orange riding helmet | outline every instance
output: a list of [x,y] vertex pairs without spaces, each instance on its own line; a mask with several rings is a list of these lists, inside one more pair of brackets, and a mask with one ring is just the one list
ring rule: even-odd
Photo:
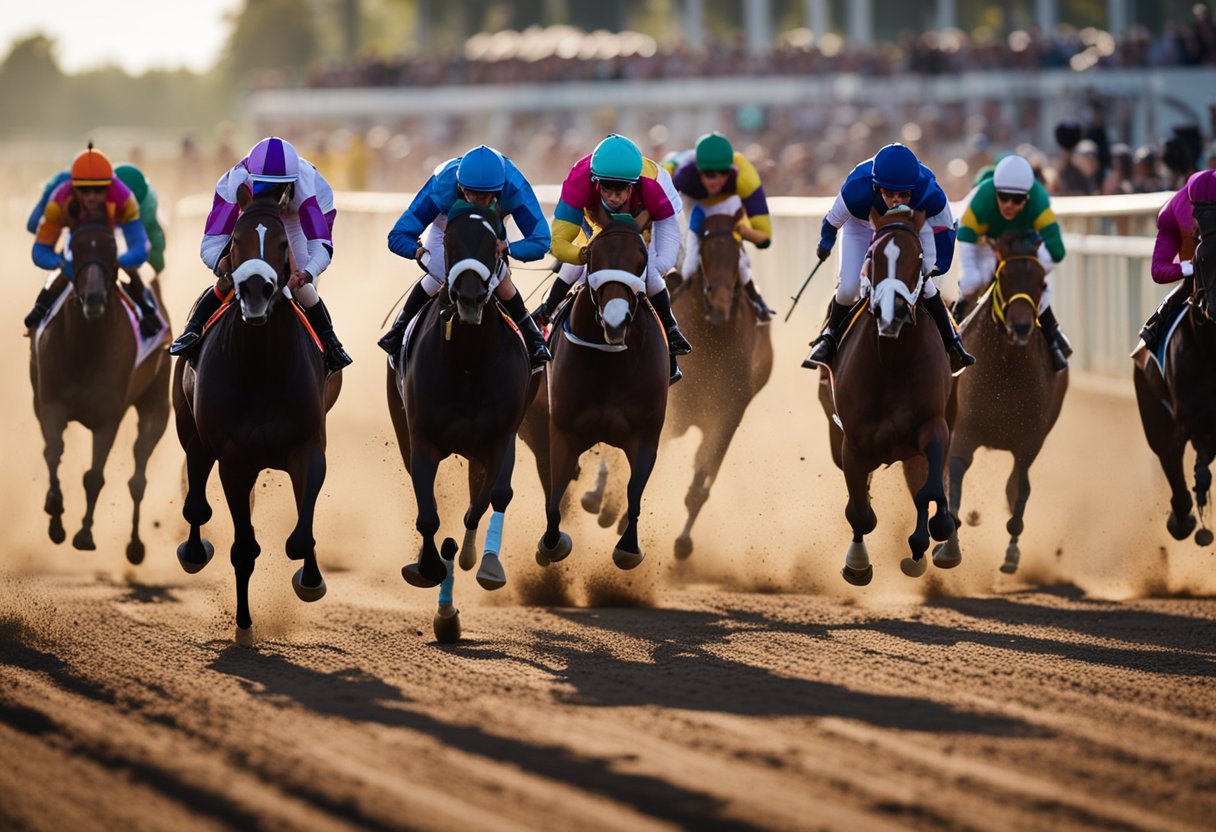
[[87,149],[79,154],[74,160],[71,166],[71,178],[73,186],[83,187],[98,186],[107,186],[111,184],[113,177],[113,168],[108,158],[103,153],[94,149],[91,141]]

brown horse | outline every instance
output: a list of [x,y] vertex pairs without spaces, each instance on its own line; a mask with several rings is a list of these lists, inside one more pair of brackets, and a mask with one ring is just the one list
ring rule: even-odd
[[[876,230],[869,261],[873,289],[839,350],[829,380],[830,390],[821,389],[820,399],[832,424],[830,428],[833,457],[844,473],[849,496],[845,514],[853,530],[853,541],[848,550],[841,575],[851,584],[862,586],[871,582],[873,572],[863,537],[876,527],[877,519],[869,501],[870,475],[881,465],[905,460],[905,472],[917,511],[916,529],[908,539],[912,557],[901,560],[901,571],[914,578],[924,574],[930,536],[942,542],[954,534],[955,524],[948,510],[943,477],[945,457],[950,437],[946,415],[952,382],[949,362],[933,320],[917,304],[923,288],[922,250],[918,234],[924,216],[897,209],[872,218]],[[923,483],[917,488],[915,478],[927,466]],[[937,504],[936,514],[929,519],[929,503]]]
[[[1038,324],[1038,311],[1046,273],[1036,254],[1041,239],[1033,232],[1013,232],[1004,235],[995,245],[999,262],[991,289],[959,328],[965,345],[977,359],[976,366],[956,379],[952,410],[958,414],[953,425],[949,458],[950,506],[957,525],[959,516],[963,481],[978,446],[1010,451],[1015,464],[1005,487],[1011,516],[1006,527],[1010,537],[1001,571],[1011,575],[1016,571],[1020,557],[1018,539],[1024,529],[1024,512],[1030,492],[1029,470],[1060,412],[1068,384],[1068,371],[1053,372],[1048,345]],[[944,568],[961,562],[957,532],[934,553],[934,564]]]
[[389,369],[387,383],[388,405],[404,464],[412,482],[417,506],[416,530],[423,536],[419,560],[402,568],[403,578],[412,585],[425,588],[440,585],[439,606],[433,624],[438,641],[453,642],[461,636],[458,612],[453,604],[453,560],[456,550],[454,539],[445,540],[442,555],[434,540],[441,524],[433,490],[440,461],[456,453],[469,460],[470,503],[464,518],[465,533],[459,564],[468,571],[477,561],[476,532],[487,507],[493,507],[477,581],[487,591],[502,588],[507,580],[499,557],[505,513],[513,495],[511,483],[516,433],[536,386],[522,338],[492,299],[501,262],[497,252],[499,218],[492,210],[471,209],[450,214],[445,237],[448,288],[420,313],[409,337]]
[[529,437],[539,460],[547,457],[550,463],[547,488],[547,528],[537,547],[537,561],[544,565],[564,559],[573,548],[569,535],[560,529],[562,498],[576,472],[580,455],[600,441],[623,449],[630,464],[626,525],[613,553],[614,562],[623,570],[637,567],[644,555],[638,542],[637,529],[642,494],[657,459],[658,442],[664,423],[669,381],[669,353],[660,323],[644,298],[648,253],[640,227],[632,221],[606,221],[589,245],[587,290],[577,292],[566,308],[568,313],[555,319],[552,340],[553,361],[547,371],[549,422],[547,441],[534,430]]
[[[93,433],[92,463],[84,478],[87,505],[81,528],[72,539],[75,549],[95,550],[92,528],[97,499],[104,483],[104,467],[123,416],[134,405],[139,420],[134,448],[135,470],[128,484],[134,504],[131,538],[125,552],[130,563],[138,564],[144,559],[145,547],[139,536],[140,508],[145,491],[147,462],[168,423],[169,362],[163,348],[168,329],[163,329],[159,343],[142,347],[118,293],[117,249],[114,233],[107,225],[83,225],[72,232],[69,244],[74,268],[72,291],[59,310],[31,339],[30,375],[34,393],[34,408],[43,434],[50,481],[44,508],[50,517],[49,536],[57,544],[66,539],[61,517],[64,511],[58,471],[64,448],[63,433],[69,421],[78,421]],[[159,300],[159,284],[151,285]]]
[[341,387],[341,372],[326,375],[322,351],[294,303],[283,292],[291,272],[287,239],[277,201],[253,198],[243,189],[239,198],[241,212],[232,234],[229,256],[235,292],[231,307],[220,313],[199,348],[195,365],[180,358],[176,365],[172,390],[178,436],[186,455],[188,486],[182,514],[190,526],[189,538],[177,548],[179,561],[186,572],[197,573],[208,563],[215,550],[199,531],[212,515],[206,496],[206,483],[217,460],[234,531],[231,553],[237,589],[236,639],[244,643],[252,639],[248,587],[260,549],[251,520],[251,493],[261,470],[284,470],[291,478],[299,517],[285,545],[287,557],[304,562],[291,581],[297,596],[306,601],[319,600],[327,589],[316,561],[313,529],[315,505],[326,475],[326,414],[335,402]]
[[1197,245],[1192,259],[1194,269],[1191,296],[1179,320],[1162,324],[1173,333],[1165,339],[1163,371],[1154,356],[1139,355],[1133,378],[1142,424],[1148,443],[1159,459],[1171,490],[1171,510],[1165,526],[1175,539],[1184,540],[1195,530],[1196,522],[1183,468],[1183,457],[1188,441],[1195,450],[1194,491],[1200,526],[1193,539],[1200,546],[1211,545],[1214,533],[1207,528],[1206,515],[1212,478],[1209,468],[1216,453],[1216,381],[1212,370],[1216,360],[1216,203],[1194,203]]
[[707,499],[732,440],[749,405],[771,376],[773,357],[770,327],[757,325],[755,310],[743,291],[739,278],[741,243],[733,229],[743,213],[741,208],[737,214],[707,216],[701,238],[701,269],[680,289],[673,302],[679,319],[686,322],[686,335],[699,347],[683,361],[688,380],[672,389],[671,417],[666,431],[669,437],[683,436],[692,425],[698,427],[702,435],[694,460],[694,474],[684,502],[689,513],[684,528],[675,542],[675,556],[682,560],[692,553],[691,529]]

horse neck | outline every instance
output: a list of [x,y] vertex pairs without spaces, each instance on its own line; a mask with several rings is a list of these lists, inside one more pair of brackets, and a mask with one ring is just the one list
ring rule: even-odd
[[303,326],[295,319],[296,313],[290,302],[285,299],[278,302],[263,326],[253,326],[245,323],[240,317],[239,307],[227,313],[227,324],[222,333],[222,340],[226,343],[230,362],[248,374],[258,376],[281,375],[306,362],[311,346]]
[[67,351],[75,364],[85,366],[104,364],[109,359],[106,341],[116,329],[116,321],[126,328],[125,313],[115,291],[108,294],[104,317],[91,321],[86,319],[77,296],[73,293],[67,297],[57,317],[60,325],[60,334]]
[[[485,358],[485,350],[495,347],[503,329],[507,324],[495,300],[492,296],[486,302],[480,323],[476,324],[461,323],[454,307],[450,306],[440,307],[437,313],[439,318],[436,324],[439,330],[441,342],[456,355],[469,355],[479,361]],[[450,338],[444,337],[450,325]],[[443,320],[450,313],[451,319]]]

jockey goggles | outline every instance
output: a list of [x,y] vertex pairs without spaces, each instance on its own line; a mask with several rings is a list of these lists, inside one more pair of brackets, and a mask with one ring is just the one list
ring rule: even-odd
[[1028,198],[1028,194],[1023,193],[996,191],[996,198],[1001,202],[1017,205],[1024,203]]

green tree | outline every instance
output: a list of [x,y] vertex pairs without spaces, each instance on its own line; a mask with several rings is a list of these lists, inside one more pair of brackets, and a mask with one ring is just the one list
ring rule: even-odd
[[55,42],[41,33],[16,41],[0,66],[0,111],[10,115],[4,119],[0,129],[9,134],[63,126],[69,119],[69,115],[62,112],[59,106],[65,83],[65,78],[54,57]]
[[222,64],[231,81],[239,85],[249,85],[260,70],[281,70],[296,78],[300,78],[319,55],[319,39],[314,24],[314,5],[308,0],[246,0],[244,7],[233,16],[234,28],[225,48]]

